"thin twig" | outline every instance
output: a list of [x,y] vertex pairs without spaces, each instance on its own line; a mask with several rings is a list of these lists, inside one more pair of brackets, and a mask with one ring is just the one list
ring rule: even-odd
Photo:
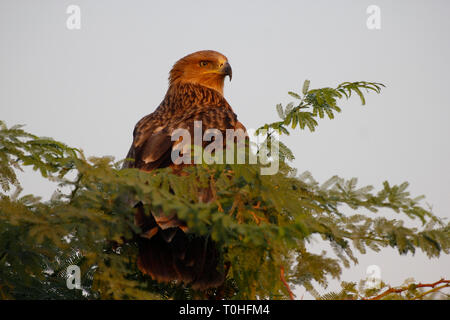
[[447,284],[441,285],[443,286],[436,287],[432,289],[425,292],[418,296],[413,299],[414,300],[420,299],[426,295],[431,293],[433,292],[440,291],[438,290],[442,289],[446,287],[449,287],[450,285],[446,283]]
[[289,294],[291,300],[295,300],[295,297],[286,281],[284,275],[284,268],[282,265],[280,268],[280,278],[287,290]]
[[210,187],[212,192],[213,198],[213,202],[214,200],[218,207],[218,211],[222,213],[224,212],[223,208],[220,202],[217,197],[217,192],[214,177],[212,174],[210,177]]
[[[414,299],[418,299],[424,296],[429,293],[439,290],[445,287],[449,287],[450,285],[450,280],[440,279],[440,280],[433,283],[428,284],[424,284],[420,283],[414,287],[419,288],[430,287],[435,289],[431,290],[430,290],[414,298]],[[392,293],[400,293],[409,289],[410,285],[409,286],[398,288],[390,288],[388,289],[384,292],[374,297],[370,298],[366,298],[363,300],[379,300],[384,297]],[[442,287],[434,288],[438,285],[443,283],[446,285],[440,286]]]
[[257,225],[259,225],[261,221],[269,222],[268,221],[265,217],[258,216],[254,211],[249,211],[249,212],[253,217]]
[[69,202],[72,203],[73,200],[80,187],[80,183],[83,177],[83,174],[79,173],[75,182],[74,183],[75,187],[72,191],[71,193]]

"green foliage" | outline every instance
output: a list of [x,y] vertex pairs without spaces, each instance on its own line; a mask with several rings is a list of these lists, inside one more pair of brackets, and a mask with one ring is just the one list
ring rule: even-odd
[[442,299],[449,300],[450,296],[442,291],[444,289],[450,287],[450,281],[442,279],[433,283],[425,284],[419,283],[415,283],[414,279],[410,278],[404,281],[403,285],[396,287],[392,287],[381,281],[377,286],[366,285],[368,280],[361,280],[358,284],[351,282],[341,282],[341,290],[338,292],[332,292],[320,295],[316,292],[312,293],[317,300],[423,300]]
[[294,130],[298,125],[300,129],[308,128],[312,133],[318,125],[318,118],[322,119],[326,116],[330,119],[334,119],[336,113],[341,112],[341,108],[336,104],[338,99],[346,98],[349,99],[354,93],[360,97],[362,105],[365,105],[365,99],[363,91],[380,93],[381,89],[384,85],[380,83],[360,81],[358,82],[345,82],[339,85],[335,88],[331,88],[309,89],[310,81],[305,80],[302,90],[303,98],[300,94],[293,92],[288,92],[289,95],[300,101],[295,107],[293,102],[289,103],[285,108],[280,104],[277,105],[277,112],[282,121],[275,122],[270,124],[266,124],[258,129],[257,134],[264,130],[268,131],[273,130],[281,134],[289,134],[288,125]]
[[[320,185],[308,171],[300,175],[286,162],[294,156],[284,143],[279,145],[280,169],[275,175],[260,175],[261,164],[247,164],[199,165],[186,168],[187,176],[174,175],[170,169],[161,169],[148,173],[133,169],[120,169],[121,163],[109,157],[86,158],[82,152],[49,138],[40,138],[26,132],[19,125],[9,128],[1,121],[0,140],[0,175],[2,191],[0,198],[0,297],[11,299],[33,298],[52,299],[184,299],[222,297],[229,299],[253,299],[257,298],[286,299],[290,295],[279,276],[282,267],[287,284],[304,286],[313,294],[317,292],[314,283],[326,287],[329,277],[339,278],[343,268],[357,262],[355,252],[379,251],[382,247],[394,247],[401,255],[421,250],[431,257],[437,257],[443,252],[448,254],[450,249],[449,226],[423,207],[421,197],[412,197],[407,190],[407,182],[394,187],[386,181],[378,192],[370,186],[358,186],[356,178],[346,180],[335,176]],[[225,285],[221,289],[198,292],[180,283],[159,284],[139,272],[136,266],[137,250],[135,240],[140,231],[133,223],[133,203],[142,202],[147,210],[167,212],[176,211],[180,219],[185,220],[191,232],[211,236],[220,246],[223,258],[230,266]],[[295,93],[290,94],[301,102],[297,105],[277,106],[277,110],[283,121],[265,125],[260,130],[266,129],[267,138],[271,142],[273,132],[289,133],[288,127],[315,130],[319,119],[327,115],[331,120],[341,110],[337,105],[337,99],[348,98],[355,92],[365,104],[363,89],[379,92],[382,84],[365,82],[343,83],[336,88],[310,89],[307,80],[302,89],[303,97]],[[15,172],[26,166],[33,168],[44,177],[59,184],[51,200],[44,201],[31,195],[21,196],[21,188]],[[78,264],[82,273],[82,290],[67,290],[64,269],[70,264]],[[314,236],[318,236],[334,250],[336,257],[308,252],[307,245]],[[419,219],[422,228],[407,228],[400,219],[390,220],[379,215],[380,210],[392,210],[405,219]],[[207,203],[199,202],[199,195],[206,186],[212,189],[215,201]],[[352,214],[344,213],[343,208],[354,210]]]

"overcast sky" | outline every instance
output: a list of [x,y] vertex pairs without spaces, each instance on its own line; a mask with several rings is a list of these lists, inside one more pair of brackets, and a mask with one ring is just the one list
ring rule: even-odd
[[[220,51],[227,56],[233,68],[233,82],[226,81],[225,96],[246,128],[254,128],[276,119],[275,105],[292,101],[286,91],[300,91],[305,78],[311,80],[311,87],[335,86],[341,82],[362,80],[383,82],[387,87],[381,95],[369,94],[366,106],[361,106],[357,98],[343,103],[343,112],[333,120],[322,120],[316,133],[297,132],[284,140],[297,156],[294,165],[300,172],[309,170],[320,182],[336,174],[346,178],[359,177],[361,184],[371,184],[377,187],[386,179],[395,184],[410,181],[413,195],[423,194],[437,216],[450,218],[450,139],[449,61],[450,0],[400,1],[331,0],[289,1],[233,1],[41,0],[0,0],[0,118],[10,124],[25,124],[28,131],[43,136],[49,136],[83,150],[89,155],[112,155],[119,159],[124,158],[131,143],[133,127],[138,120],[155,109],[166,93],[168,72],[176,60],[193,51],[208,49]],[[396,286],[409,276],[421,281],[433,281],[450,276],[450,256],[429,260],[422,253],[400,257],[395,250],[385,249],[379,254],[359,255],[360,264],[344,271],[342,280],[356,281],[365,277],[367,267],[374,264],[380,266],[382,279]],[[48,197],[54,187],[27,173],[23,177],[24,191]],[[77,5],[81,10],[81,30],[69,30],[66,26],[68,5]],[[377,5],[381,10],[381,30],[369,30],[366,25],[368,5]],[[330,289],[336,289],[336,282],[332,282]]]

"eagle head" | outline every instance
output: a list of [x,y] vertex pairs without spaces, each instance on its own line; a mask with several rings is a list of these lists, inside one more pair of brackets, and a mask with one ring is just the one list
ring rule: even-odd
[[182,58],[176,62],[170,72],[169,81],[170,86],[181,83],[192,83],[197,84],[211,88],[223,94],[224,80],[226,76],[229,76],[231,82],[232,74],[232,69],[226,56],[218,52],[210,50],[205,50],[192,53]]

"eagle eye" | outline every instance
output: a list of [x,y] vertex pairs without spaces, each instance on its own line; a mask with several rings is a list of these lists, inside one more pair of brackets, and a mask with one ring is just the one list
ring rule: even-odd
[[208,61],[201,61],[200,64],[201,67],[206,67],[208,65]]

